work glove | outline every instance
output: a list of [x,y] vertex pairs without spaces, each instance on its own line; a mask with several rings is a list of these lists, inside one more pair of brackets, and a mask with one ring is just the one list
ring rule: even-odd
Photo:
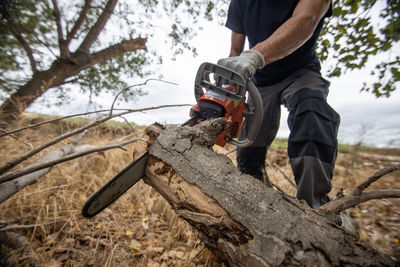
[[264,58],[261,53],[255,50],[247,50],[242,52],[239,56],[225,58],[218,60],[217,64],[221,66],[225,67],[238,73],[245,79],[248,79],[256,73],[257,69],[261,69],[265,66],[265,62]]

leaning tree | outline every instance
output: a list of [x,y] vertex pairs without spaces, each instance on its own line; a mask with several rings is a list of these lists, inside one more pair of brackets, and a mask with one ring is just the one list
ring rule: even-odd
[[[0,40],[2,44],[0,50],[0,86],[4,102],[1,107],[4,121],[9,121],[23,111],[45,92],[51,88],[58,88],[59,101],[64,101],[71,85],[77,84],[82,91],[88,91],[92,94],[97,94],[101,91],[112,91],[116,92],[126,85],[126,79],[133,76],[142,76],[150,72],[145,68],[151,63],[162,62],[163,56],[157,52],[157,46],[169,46],[171,52],[169,57],[173,57],[187,50],[197,53],[195,48],[189,45],[188,41],[198,27],[196,22],[200,16],[211,20],[216,11],[214,5],[220,1],[214,1],[204,5],[180,1],[133,1],[104,0],[60,1],[56,0],[26,1],[14,0],[0,2]],[[142,93],[140,89],[124,91],[125,99]],[[182,17],[189,19],[182,22]]]

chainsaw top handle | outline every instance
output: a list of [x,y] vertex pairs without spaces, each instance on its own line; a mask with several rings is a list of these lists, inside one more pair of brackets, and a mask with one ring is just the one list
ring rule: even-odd
[[[235,145],[238,147],[246,147],[254,143],[261,125],[263,117],[263,105],[261,97],[255,85],[251,81],[250,79],[246,80],[238,73],[222,66],[206,62],[201,64],[196,75],[195,82],[194,91],[197,102],[203,93],[202,88],[216,93],[222,97],[222,98],[227,97],[235,101],[241,101],[245,96],[247,91],[252,99],[254,107],[254,112],[251,117],[251,124],[247,131],[247,137],[243,140],[231,140],[230,143]],[[209,79],[209,75],[214,75],[215,83],[211,83]],[[231,86],[228,90],[227,85],[232,85],[238,89],[235,91],[231,91]]]

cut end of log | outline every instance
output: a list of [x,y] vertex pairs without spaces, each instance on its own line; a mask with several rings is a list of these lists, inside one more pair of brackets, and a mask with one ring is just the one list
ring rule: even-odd
[[181,139],[187,138],[191,139],[192,143],[205,146],[209,148],[213,146],[215,143],[217,135],[222,132],[225,128],[227,124],[226,118],[214,118],[216,119],[211,119],[200,123],[192,127],[186,126],[178,128],[178,138],[183,138]]

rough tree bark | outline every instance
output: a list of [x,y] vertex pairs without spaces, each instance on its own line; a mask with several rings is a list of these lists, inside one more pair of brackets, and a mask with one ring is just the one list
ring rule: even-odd
[[359,243],[357,237],[318,212],[308,207],[306,203],[285,195],[265,186],[259,181],[247,175],[241,174],[228,158],[213,151],[214,138],[225,122],[217,120],[192,127],[169,127],[160,135],[152,146],[144,180],[161,194],[171,205],[179,216],[190,224],[197,230],[202,241],[222,260],[232,266],[275,266],[279,265],[310,266],[344,266],[397,265],[390,258]]

